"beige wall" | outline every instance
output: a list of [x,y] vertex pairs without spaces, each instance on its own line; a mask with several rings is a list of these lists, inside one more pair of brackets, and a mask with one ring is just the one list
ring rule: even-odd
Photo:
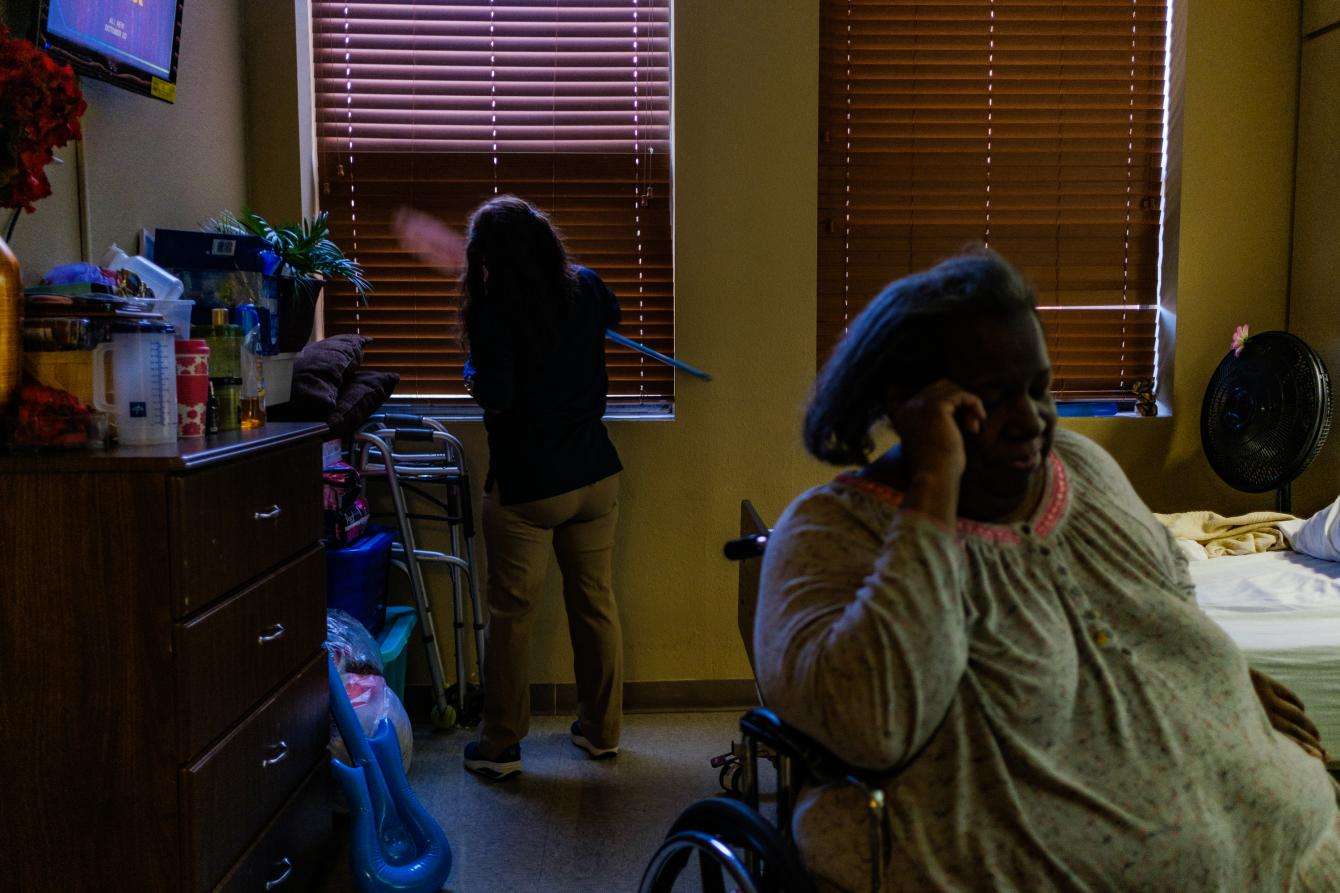
[[1271,505],[1271,497],[1237,493],[1218,480],[1204,458],[1199,439],[1199,405],[1209,377],[1225,353],[1235,324],[1248,323],[1255,332],[1284,327],[1288,276],[1299,22],[1299,5],[1281,0],[1191,0],[1187,7],[1181,206],[1173,417],[1153,420],[1086,420],[1072,425],[1111,449],[1150,505],[1157,510],[1212,508],[1222,512]]
[[[238,0],[209,0],[185,4],[176,105],[170,105],[85,78],[82,84],[89,108],[83,120],[85,137],[83,175],[87,186],[88,250],[96,261],[112,241],[129,250],[138,248],[138,232],[144,225],[194,229],[200,221],[224,208],[238,208],[245,202],[246,190],[240,8]],[[13,247],[20,260],[25,280],[32,280],[54,264],[82,259],[75,153],[72,146],[61,153],[68,161],[53,180],[55,194],[19,223]]]
[[[678,0],[675,6],[676,273],[679,353],[717,375],[710,385],[681,377],[675,422],[614,422],[612,432],[627,467],[615,568],[632,680],[743,678],[750,674],[735,628],[735,570],[719,556],[720,542],[736,528],[739,498],[749,496],[773,519],[796,494],[833,473],[806,458],[799,445],[797,420],[814,372],[818,34],[817,0],[776,3],[764,17],[746,0]],[[1154,508],[1237,508],[1265,503],[1220,485],[1201,456],[1198,437],[1199,397],[1237,322],[1276,329],[1285,323],[1300,10],[1284,0],[1190,0],[1188,15],[1175,384],[1171,418],[1083,420],[1071,424],[1110,448]],[[278,89],[244,127],[238,19],[213,3],[188,3],[181,104],[175,111],[95,87],[89,92],[100,108],[90,123],[90,163],[97,248],[147,222],[189,224],[215,208],[250,200],[284,211],[301,205],[300,182],[283,198],[293,143],[306,125],[297,107],[281,108]],[[535,681],[569,681],[571,656],[553,579],[533,643]],[[299,21],[244,49],[250,59],[300,57],[283,45],[301,30]],[[481,475],[486,463],[479,425],[459,425]],[[245,144],[264,154],[243,183]],[[121,161],[124,185],[114,185],[107,159]]]
[[[627,466],[616,565],[630,680],[748,678],[749,668],[735,628],[735,569],[720,557],[720,543],[737,528],[739,498],[751,497],[770,520],[797,494],[833,473],[803,456],[798,437],[799,414],[814,374],[818,27],[816,1],[776,4],[768,17],[753,16],[743,0],[678,0],[675,25],[675,138],[677,338],[679,354],[717,375],[710,385],[680,377],[676,422],[612,424],[613,435]],[[1111,449],[1154,509],[1209,508],[1225,511],[1269,504],[1269,497],[1249,497],[1218,482],[1199,446],[1199,408],[1202,391],[1239,321],[1259,330],[1283,327],[1288,276],[1299,7],[1279,0],[1191,0],[1188,12],[1175,385],[1171,418],[1080,420],[1068,423]],[[570,681],[570,651],[553,579],[538,625],[533,664],[537,681]],[[486,461],[477,427],[461,426],[481,469]]]
[[[1299,133],[1292,282],[1290,296],[1290,329],[1319,351],[1330,370],[1333,388],[1340,388],[1340,293],[1336,285],[1336,249],[1340,242],[1340,92],[1340,29],[1332,29],[1305,39],[1302,51]],[[1334,425],[1329,442],[1313,465],[1296,486],[1295,510],[1301,513],[1312,512],[1340,495],[1340,425]],[[1311,33],[1340,23],[1340,2],[1313,0],[1307,4],[1306,32]]]
[[[610,428],[625,465],[615,579],[625,631],[629,680],[747,678],[750,674],[735,626],[735,569],[720,557],[720,543],[738,527],[739,499],[751,496],[767,516],[775,517],[792,497],[828,474],[799,449],[796,422],[814,370],[817,189],[818,6],[814,2],[777,4],[769,15],[757,16],[745,0],[679,0],[675,6],[675,185],[677,353],[715,374],[710,384],[680,376],[674,422],[615,422]],[[570,681],[571,655],[555,579],[536,623],[534,681]],[[481,474],[487,463],[479,425],[460,425]]]
[[1340,20],[1340,0],[1303,0],[1303,17],[1302,30],[1305,35],[1310,35],[1322,29],[1335,26]]
[[310,103],[312,75],[310,12],[306,0],[282,4],[273,0],[240,0],[246,25],[242,50],[245,61],[247,106],[246,139],[248,163],[247,205],[277,224],[290,222],[310,213],[315,203],[314,120]]

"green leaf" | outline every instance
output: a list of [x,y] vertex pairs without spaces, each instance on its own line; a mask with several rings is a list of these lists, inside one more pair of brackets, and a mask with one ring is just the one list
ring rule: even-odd
[[329,214],[325,210],[312,217],[299,220],[296,224],[274,227],[261,215],[249,210],[239,218],[230,211],[221,212],[218,217],[206,221],[202,229],[234,235],[252,235],[263,239],[280,258],[287,273],[301,279],[322,278],[347,280],[364,302],[373,288],[360,264],[346,256],[330,237]]

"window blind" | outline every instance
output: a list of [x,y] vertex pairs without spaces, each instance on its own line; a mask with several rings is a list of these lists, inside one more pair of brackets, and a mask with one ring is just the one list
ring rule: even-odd
[[970,244],[987,244],[1014,264],[1035,284],[1054,368],[1055,390],[1061,399],[1128,397],[1134,380],[1154,377],[1164,162],[1168,3],[1161,0],[1066,0],[1047,3],[1022,0],[882,0],[821,0],[821,47],[818,308],[819,361],[824,361],[849,322],[887,282],[930,266]]
[[[464,399],[462,351],[458,339],[458,283],[417,263],[391,236],[388,225],[396,209],[408,204],[463,229],[469,211],[495,194],[513,193],[546,210],[565,235],[571,258],[598,271],[624,306],[621,332],[671,356],[674,352],[670,152],[670,0],[420,0],[416,2],[314,0],[312,5],[320,188],[338,243],[367,268],[375,290],[365,307],[341,284],[327,286],[325,321],[329,333],[358,332],[372,337],[365,362],[403,375],[397,396]],[[612,344],[608,349],[611,401],[665,404],[674,398],[671,369]]]

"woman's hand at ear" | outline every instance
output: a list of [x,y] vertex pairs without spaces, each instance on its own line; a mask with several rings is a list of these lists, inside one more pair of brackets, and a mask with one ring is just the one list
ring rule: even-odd
[[1321,742],[1319,733],[1315,725],[1305,712],[1303,704],[1296,694],[1280,683],[1251,668],[1249,672],[1253,687],[1267,714],[1272,726],[1277,730],[1297,743],[1304,751],[1325,763],[1328,758]]
[[461,235],[431,215],[405,207],[397,211],[392,224],[393,231],[402,246],[413,252],[424,262],[450,276],[457,276],[464,265],[466,242]]
[[960,482],[966,466],[966,434],[979,434],[986,419],[985,409],[980,399],[947,379],[940,379],[906,400],[892,399],[889,411],[890,421],[901,442],[908,484],[904,507],[927,515],[949,527],[956,521]]

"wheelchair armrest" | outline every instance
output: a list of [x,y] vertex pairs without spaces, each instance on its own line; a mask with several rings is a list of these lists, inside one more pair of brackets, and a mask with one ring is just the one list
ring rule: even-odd
[[891,776],[892,772],[871,771],[855,767],[847,763],[811,737],[784,722],[777,714],[767,708],[753,708],[744,714],[740,722],[742,734],[799,763],[813,779],[822,783],[845,780],[855,782],[867,788],[877,787]]

